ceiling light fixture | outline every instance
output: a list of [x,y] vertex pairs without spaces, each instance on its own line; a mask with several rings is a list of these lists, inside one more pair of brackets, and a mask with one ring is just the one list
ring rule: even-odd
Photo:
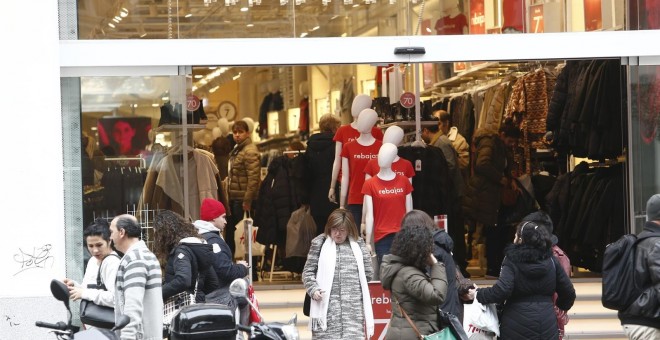
[[185,15],[185,18],[189,18],[193,16],[191,13],[189,13]]
[[115,28],[115,25],[113,23],[109,22],[108,25],[109,27],[114,28]]
[[240,11],[242,12],[246,12],[250,9],[247,7],[243,7],[239,9],[241,10]]
[[309,34],[306,32],[302,32],[304,33],[301,33],[300,37],[302,38],[307,36]]
[[210,89],[209,88],[209,93],[213,93],[219,89],[219,85],[214,87]]
[[254,27],[254,24],[252,23],[248,23],[247,22],[246,27]]
[[243,72],[239,72],[238,74],[232,77],[232,80],[236,80],[240,78],[242,73]]
[[127,17],[129,13],[128,9],[127,9],[124,7],[123,7],[120,12],[120,16],[123,17]]
[[314,27],[310,30],[313,31],[317,30],[321,27],[318,25]]

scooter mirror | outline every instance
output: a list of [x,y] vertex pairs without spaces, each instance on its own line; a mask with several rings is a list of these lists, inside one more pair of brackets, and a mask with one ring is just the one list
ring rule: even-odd
[[112,331],[118,330],[123,328],[130,323],[130,318],[126,315],[121,315],[118,320],[118,321],[112,329]]
[[238,278],[233,281],[230,285],[229,290],[230,293],[234,298],[245,297],[247,296],[247,292],[248,286],[246,280],[242,279],[243,278]]
[[65,305],[68,310],[69,308],[69,291],[67,286],[62,282],[58,280],[54,279],[53,278],[50,285],[50,289],[52,294],[57,300],[62,301]]

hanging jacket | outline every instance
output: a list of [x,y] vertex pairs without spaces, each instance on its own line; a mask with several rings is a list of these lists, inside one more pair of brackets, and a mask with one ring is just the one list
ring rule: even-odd
[[300,206],[299,200],[295,193],[291,179],[290,159],[286,156],[279,156],[271,161],[268,167],[268,173],[261,184],[254,219],[254,225],[260,227],[257,236],[257,241],[263,245],[274,244],[282,247],[278,250],[283,252],[286,242],[287,224],[292,212]]
[[329,132],[312,134],[307,142],[307,148],[304,154],[298,157],[302,164],[302,174],[297,175],[302,178],[302,189],[301,203],[310,204],[310,211],[313,216],[323,216],[319,220],[327,220],[327,216],[334,210],[338,208],[338,204],[329,201],[327,195],[331,180],[332,166],[334,161],[335,151],[335,143],[333,139],[334,134]]
[[171,250],[167,260],[162,288],[163,300],[164,300],[178,293],[186,291],[193,292],[195,288],[195,282],[199,278],[196,298],[197,302],[204,302],[204,294],[209,293],[218,288],[218,281],[213,269],[213,253],[212,246],[204,243],[199,239],[195,237],[189,237],[181,240],[178,245]]
[[449,167],[445,157],[441,149],[433,146],[420,147],[408,146],[400,146],[398,149],[398,155],[402,158],[410,161],[415,169],[415,175],[412,181],[413,188],[412,197],[414,209],[421,210],[432,216],[450,213],[452,204],[458,197],[453,188]]

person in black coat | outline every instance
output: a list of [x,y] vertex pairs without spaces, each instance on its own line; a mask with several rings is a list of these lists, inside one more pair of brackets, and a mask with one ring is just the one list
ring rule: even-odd
[[210,293],[206,294],[206,303],[218,303],[228,305],[232,309],[236,307],[236,302],[229,292],[229,285],[236,279],[248,276],[248,263],[244,261],[233,262],[233,255],[229,247],[220,235],[226,225],[226,211],[224,205],[220,202],[211,198],[207,198],[202,201],[200,212],[201,219],[193,222],[199,233],[213,249],[213,267],[219,282],[219,288]]
[[[323,233],[326,222],[331,212],[338,208],[338,204],[328,200],[327,194],[327,190],[330,186],[332,167],[335,155],[335,143],[333,140],[334,135],[340,124],[340,120],[331,114],[326,114],[320,117],[319,124],[320,132],[310,136],[307,142],[307,148],[304,155],[298,157],[294,164],[294,178],[300,183],[297,187],[301,189],[300,194],[301,203],[306,204],[310,206],[310,212],[317,226],[317,234]],[[338,192],[337,188],[334,192]]]
[[164,301],[177,294],[186,291],[191,293],[196,291],[195,302],[205,302],[205,294],[210,293],[218,288],[218,280],[213,270],[213,252],[212,247],[199,237],[196,228],[177,213],[167,210],[163,210],[154,217],[154,252],[165,269],[162,291]]
[[499,279],[491,288],[481,288],[476,291],[476,299],[483,304],[495,303],[503,304],[503,310],[500,320],[500,333],[502,339],[558,339],[558,330],[557,321],[553,305],[553,295],[556,291],[558,296],[556,302],[557,307],[565,311],[569,310],[573,305],[576,295],[573,285],[565,272],[561,267],[557,259],[553,257],[551,248],[552,244],[548,231],[534,222],[526,221],[517,225],[514,244],[507,249]]

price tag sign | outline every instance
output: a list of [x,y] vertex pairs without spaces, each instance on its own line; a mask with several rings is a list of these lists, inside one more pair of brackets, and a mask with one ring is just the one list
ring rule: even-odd
[[533,33],[544,33],[544,22],[543,3],[538,5],[534,5],[530,6],[530,12],[531,28]]
[[416,98],[414,94],[410,92],[404,92],[400,97],[400,101],[401,105],[405,108],[411,108],[415,106],[415,98]]
[[186,101],[187,111],[195,111],[198,109],[199,109],[201,101],[200,100],[197,96],[190,94],[189,96],[188,94]]

